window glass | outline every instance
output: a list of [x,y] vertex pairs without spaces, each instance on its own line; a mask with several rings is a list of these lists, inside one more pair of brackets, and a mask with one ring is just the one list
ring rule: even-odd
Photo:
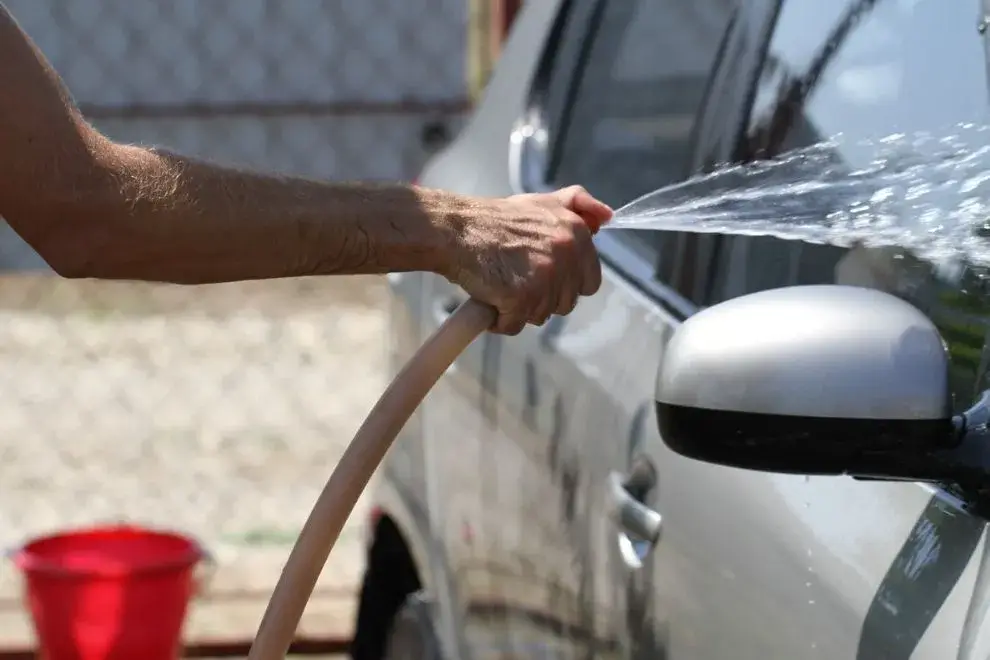
[[[615,208],[662,186],[682,180],[687,174],[694,123],[733,3],[722,0],[695,0],[687,3],[668,0],[603,0],[593,20],[584,65],[571,91],[569,111],[556,128],[548,178],[554,185],[581,184]],[[656,232],[619,232],[625,241],[654,263],[658,261],[662,237],[673,237]],[[573,66],[573,62],[562,61],[560,67]]]
[[[863,143],[900,132],[951,135],[961,123],[986,124],[989,112],[984,53],[976,25],[979,7],[977,0],[845,0],[836,3],[817,0],[785,0],[757,85],[753,107],[739,156],[744,160],[770,157],[841,134],[843,138],[832,154],[835,161],[857,169],[874,154]],[[934,321],[945,339],[951,359],[950,379],[956,413],[969,406],[978,391],[989,387],[988,311],[987,269],[935,267],[897,249],[838,248],[765,238],[726,237],[721,241],[716,296],[724,299],[757,290],[793,284],[837,283],[881,288],[909,300]],[[848,205],[851,200],[836,198],[836,205]]]
[[[833,153],[834,159],[852,169],[865,164],[876,152],[867,144],[897,132],[950,134],[960,122],[983,123],[987,120],[987,93],[982,46],[975,25],[978,6],[973,0],[835,0],[784,0],[758,80],[752,109],[739,156],[744,160],[775,157],[781,153],[841,135],[842,141]],[[715,293],[717,300],[783,285],[834,282],[841,274],[875,267],[857,265],[864,251],[764,238],[726,237],[721,243]],[[836,197],[835,207],[848,205],[850,200]]]

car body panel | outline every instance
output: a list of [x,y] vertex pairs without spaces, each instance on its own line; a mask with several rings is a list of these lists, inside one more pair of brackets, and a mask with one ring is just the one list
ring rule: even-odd
[[[374,482],[373,499],[373,518],[383,514],[390,516],[405,537],[409,550],[421,572],[420,578],[427,590],[434,591],[436,582],[429,559],[431,551],[431,524],[426,494],[426,470],[423,435],[423,408],[416,410],[401,430],[386,456]],[[424,275],[419,273],[400,273],[388,275],[387,315],[389,320],[388,345],[388,363],[390,373],[397,373],[424,341],[428,330],[423,315],[422,295]]]
[[[581,301],[572,314],[511,338],[487,335],[475,342],[430,394],[414,427],[399,442],[419,446],[389,456],[385,476],[382,503],[412,525],[417,561],[425,555],[446,655],[451,658],[527,657],[704,658],[985,658],[990,652],[990,635],[980,627],[990,602],[990,555],[984,539],[985,520],[966,511],[958,493],[928,485],[757,473],[701,463],[673,454],[658,437],[651,394],[667,338],[695,308],[682,287],[671,288],[650,278],[650,266],[607,231],[596,238],[605,266],[601,292]],[[469,194],[499,196],[523,191],[510,143],[528,109],[530,89],[558,11],[568,0],[525,3],[483,100],[457,139],[425,168],[419,183]],[[892,251],[854,248],[815,267],[818,280],[885,289],[918,304],[949,335],[958,327],[985,334],[985,295],[970,274],[938,272]],[[657,469],[657,484],[642,501],[663,515],[661,540],[637,568],[621,543],[608,477],[627,472],[636,456],[646,456]],[[464,295],[443,278],[418,274],[392,292],[415,321],[397,323],[395,333],[405,334],[399,354],[406,357]],[[694,155],[694,168],[703,169],[726,156],[733,144],[718,133],[738,120],[731,107],[745,102],[735,71],[713,83]],[[954,351],[970,361],[955,373],[958,410],[985,384],[989,352],[983,335]],[[744,282],[761,239],[731,239],[710,252],[698,250],[699,271],[727,258],[730,281]],[[740,53],[740,62],[760,32],[754,29]],[[812,257],[795,247],[795,263]]]
[[[424,477],[434,490],[423,497],[431,519],[429,545],[443,550],[444,562],[433,561],[435,603],[442,620],[438,628],[449,657],[472,657],[486,648],[496,651],[506,642],[500,610],[504,609],[503,588],[509,583],[485,548],[505,547],[502,531],[523,528],[516,518],[521,509],[517,503],[499,501],[500,475],[519,473],[519,469],[507,467],[508,459],[492,462],[486,446],[488,422],[480,407],[486,389],[482,382],[483,363],[501,346],[501,339],[487,334],[474,342],[440,381],[422,407],[424,423]],[[555,2],[527,5],[523,17],[515,23],[498,68],[487,87],[478,111],[469,119],[457,139],[427,165],[418,183],[475,195],[501,196],[510,188],[505,158],[479,157],[491,152],[506,154],[512,120],[521,113],[527,87],[518,83],[518,77],[528,76],[531,63],[539,58],[545,30],[555,14]],[[405,295],[419,300],[427,334],[439,326],[453,305],[464,299],[460,289],[439,276],[423,275],[419,291]],[[511,581],[519,600],[532,599],[532,590]],[[430,550],[432,558],[442,554]]]

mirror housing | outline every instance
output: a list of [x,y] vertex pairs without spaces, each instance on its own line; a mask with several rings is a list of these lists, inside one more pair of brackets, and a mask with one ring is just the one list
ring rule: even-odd
[[938,479],[942,476],[938,455],[959,444],[959,434],[952,418],[946,346],[934,324],[918,310],[897,297],[872,289],[848,286],[824,285],[790,287],[759,292],[730,300],[697,313],[679,326],[665,349],[656,385],[657,418],[662,439],[672,450],[687,457],[740,468],[787,473],[861,476],[894,479]]

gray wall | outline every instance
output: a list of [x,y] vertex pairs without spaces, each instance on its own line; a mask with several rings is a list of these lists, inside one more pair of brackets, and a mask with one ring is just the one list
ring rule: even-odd
[[285,101],[420,100],[447,100],[465,95],[466,1],[457,0],[5,0],[9,8],[66,79],[78,101],[87,104],[178,104],[192,102]]
[[[94,123],[114,138],[134,143],[159,145],[232,164],[335,179],[398,180],[414,176],[429,152],[422,140],[423,127],[440,120],[456,132],[462,117],[451,109],[467,96],[466,69],[467,2],[458,0],[5,0],[5,4],[53,63]],[[0,231],[0,268],[36,267],[40,261],[4,227]]]

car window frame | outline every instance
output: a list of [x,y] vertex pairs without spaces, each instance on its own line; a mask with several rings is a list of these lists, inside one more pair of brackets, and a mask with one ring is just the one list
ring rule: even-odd
[[[767,0],[769,5],[766,9],[762,22],[757,28],[760,32],[758,51],[754,53],[744,72],[742,100],[726,119],[728,125],[722,128],[731,132],[722,137],[729,137],[725,160],[730,164],[735,165],[751,163],[760,159],[747,154],[751,120],[757,104],[759,81],[768,57],[781,15],[788,0]],[[759,237],[728,236],[724,234],[717,234],[713,249],[708,282],[703,300],[706,305],[713,305],[725,302],[716,289],[723,280],[722,270],[728,251],[736,247],[735,241],[744,239],[744,250],[749,251],[752,240],[760,240]],[[796,253],[793,249],[788,256],[791,268],[798,268],[801,255],[799,247]]]
[[[736,161],[739,141],[745,134],[748,112],[755,90],[754,84],[762,66],[783,0],[743,0],[734,7],[727,23],[708,78],[693,131],[686,177],[710,172],[719,165]],[[719,262],[726,239],[721,233],[684,233],[676,233],[678,244],[676,261],[668,277],[680,291],[690,287],[692,299],[700,310],[710,306],[716,278],[715,267]],[[752,39],[752,46],[743,49],[741,56],[731,57],[740,40]],[[694,260],[689,266],[684,263],[688,251]],[[741,96],[730,95],[741,90]]]
[[[689,165],[689,176],[709,172],[721,165],[738,162],[739,141],[745,139],[746,122],[755,91],[755,81],[761,69],[780,10],[785,0],[746,0],[737,5],[732,15],[712,69],[696,125]],[[719,233],[693,235],[695,250],[703,256],[694,266],[698,271],[693,286],[696,303],[700,309],[711,306],[717,277],[716,268],[721,259],[726,243],[726,235]],[[736,52],[737,41],[749,38],[754,43],[737,58],[725,57]],[[683,278],[684,274],[675,270],[676,275]]]
[[[509,170],[511,187],[517,192],[547,192],[555,189],[545,178],[556,152],[557,140],[566,134],[566,123],[569,119],[569,108],[588,57],[606,0],[562,0],[529,85],[522,114],[516,121],[510,136]],[[672,268],[667,280],[661,278],[663,267],[659,260],[647,259],[616,236],[604,231],[595,236],[595,242],[603,262],[679,319],[684,319],[699,311],[700,305],[677,291],[674,284],[682,279],[682,274]],[[579,40],[574,63],[565,82],[553,81],[564,86],[568,100],[562,106],[560,116],[547,116],[547,97],[566,39]],[[720,69],[725,48],[736,22],[731,18],[727,23],[705,84],[705,91],[696,113],[697,119],[703,115],[711,92],[712,82]],[[684,241],[678,239],[674,257],[676,269],[685,268]],[[693,126],[691,150],[685,164],[686,176],[690,176],[698,140]],[[693,272],[706,272],[712,251],[708,250],[702,263],[691,263]]]

